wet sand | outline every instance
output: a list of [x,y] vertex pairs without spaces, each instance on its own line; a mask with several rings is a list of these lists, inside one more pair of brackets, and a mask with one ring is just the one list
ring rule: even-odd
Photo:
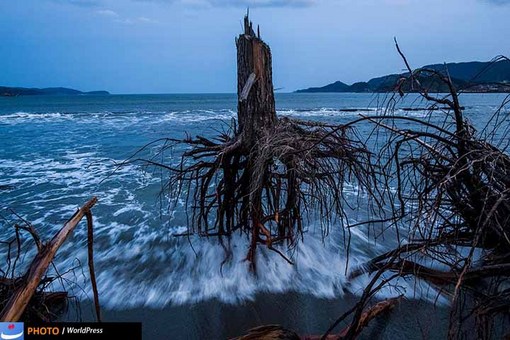
[[[130,321],[142,322],[143,340],[194,339],[226,339],[244,334],[248,329],[265,324],[279,324],[296,331],[301,335],[321,334],[343,313],[356,303],[357,298],[351,295],[347,295],[340,299],[330,300],[297,293],[288,293],[284,294],[259,294],[254,301],[249,301],[236,305],[226,304],[213,300],[188,305],[168,306],[162,309],[138,308],[119,310],[103,309],[103,321],[125,322]],[[448,308],[435,306],[423,301],[415,300],[404,300],[391,312],[375,320],[363,332],[360,339],[445,339],[449,313]],[[90,302],[81,302],[82,321],[94,321],[93,310]],[[71,310],[66,321],[76,321],[76,315]]]

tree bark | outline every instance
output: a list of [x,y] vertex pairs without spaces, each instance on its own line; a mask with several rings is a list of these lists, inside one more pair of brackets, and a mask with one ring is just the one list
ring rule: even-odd
[[236,39],[237,53],[238,89],[238,117],[239,127],[245,147],[251,148],[256,141],[262,131],[266,129],[271,129],[277,122],[272,80],[272,65],[271,52],[269,46],[260,39],[260,35],[256,35],[249,20],[248,15],[244,17],[244,32]]
[[252,233],[251,244],[247,257],[253,270],[255,270],[255,253],[261,230],[263,226],[261,221],[263,216],[262,199],[262,190],[267,164],[267,160],[259,158],[260,154],[258,149],[259,141],[263,135],[271,132],[277,123],[272,80],[272,67],[271,52],[269,46],[260,39],[260,32],[256,35],[247,14],[244,18],[244,32],[236,39],[237,55],[238,87],[238,111],[239,133],[242,147],[248,156],[246,169],[249,189],[249,210],[251,233]]

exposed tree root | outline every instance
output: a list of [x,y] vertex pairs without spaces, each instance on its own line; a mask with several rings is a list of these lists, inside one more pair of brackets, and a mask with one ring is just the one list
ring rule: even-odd
[[[411,276],[427,281],[452,297],[454,305],[451,317],[449,337],[454,338],[466,336],[462,329],[465,320],[474,315],[480,338],[490,338],[490,324],[497,315],[509,315],[510,301],[507,286],[509,282],[510,272],[510,162],[506,143],[501,149],[479,136],[472,125],[464,119],[457,91],[453,86],[447,71],[442,72],[424,69],[413,71],[397,44],[397,48],[409,71],[409,76],[400,80],[396,92],[403,96],[403,87],[418,89],[423,97],[435,106],[447,107],[444,125],[438,126],[425,121],[417,123],[418,128],[404,130],[397,128],[399,120],[409,119],[397,116],[383,117],[363,117],[379,128],[390,132],[391,136],[385,147],[388,152],[386,163],[380,167],[393,170],[392,176],[398,180],[395,201],[399,203],[400,209],[395,209],[393,222],[396,227],[409,230],[408,243],[376,257],[364,265],[351,271],[350,278],[354,278],[366,272],[379,276],[384,272],[390,272],[397,277]],[[425,76],[432,77],[445,84],[451,90],[445,97],[431,97],[419,81]],[[490,120],[486,129],[501,129],[500,108]],[[374,294],[380,287],[369,286],[365,290],[366,294]],[[463,304],[467,297],[471,301],[469,309]],[[440,270],[432,266],[441,264]]]
[[212,140],[199,136],[182,140],[172,140],[164,146],[171,147],[177,143],[187,144],[190,148],[184,153],[179,167],[171,167],[148,159],[149,164],[158,165],[172,172],[168,187],[176,199],[183,198],[192,211],[189,223],[189,232],[205,236],[229,237],[235,232],[245,233],[251,242],[246,257],[255,271],[257,245],[262,244],[285,259],[289,263],[293,262],[276,246],[283,243],[292,246],[304,230],[303,221],[308,213],[313,211],[322,219],[325,234],[332,220],[343,222],[345,202],[343,198],[343,186],[345,182],[357,182],[361,188],[371,191],[376,185],[370,154],[361,142],[353,138],[356,131],[352,128],[276,117],[275,112],[271,76],[271,57],[269,48],[254,32],[246,16],[245,21],[245,32],[237,38],[238,56],[238,84],[239,92],[238,117],[239,127],[234,123],[229,133],[225,133]]

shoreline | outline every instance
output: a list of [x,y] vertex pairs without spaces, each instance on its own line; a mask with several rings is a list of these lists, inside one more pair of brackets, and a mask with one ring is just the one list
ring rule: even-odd
[[[338,299],[324,299],[301,293],[290,292],[281,294],[265,293],[258,293],[254,300],[233,305],[214,300],[202,301],[194,304],[170,305],[160,309],[141,307],[125,309],[101,309],[103,321],[110,322],[142,322],[143,339],[159,340],[168,339],[227,339],[245,334],[251,328],[263,325],[278,324],[294,331],[301,335],[320,335],[342,314],[356,303],[358,297],[350,294]],[[411,339],[446,338],[450,308],[437,306],[421,300],[403,300],[389,313],[374,320],[358,338],[363,339]],[[92,301],[82,301],[80,310],[82,321],[95,321]],[[60,321],[76,321],[74,306],[69,306],[69,310]],[[334,331],[339,332],[343,327],[339,327]]]

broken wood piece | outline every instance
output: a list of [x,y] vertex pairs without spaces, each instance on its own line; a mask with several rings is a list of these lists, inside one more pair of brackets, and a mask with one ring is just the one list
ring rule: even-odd
[[93,221],[92,214],[89,210],[85,212],[87,221],[88,239],[88,263],[91,283],[92,285],[94,302],[97,320],[99,322],[101,322],[101,317],[99,299],[99,295],[97,287],[95,272],[94,266],[93,245]]
[[362,313],[357,324],[356,329],[350,329],[354,326],[351,324],[344,328],[340,333],[334,334],[329,334],[321,336],[317,335],[309,335],[301,337],[304,340],[340,340],[346,338],[356,338],[361,332],[369,323],[371,321],[377,317],[393,309],[400,300],[401,300],[402,296],[392,298],[379,302]]
[[19,320],[29,302],[33,296],[41,280],[46,272],[58,249],[72,232],[83,217],[97,202],[97,198],[93,197],[82,207],[77,211],[71,219],[67,221],[59,232],[53,237],[49,243],[44,245],[34,258],[29,268],[24,276],[25,282],[16,289],[2,310],[0,317],[0,322],[15,322]]
[[239,100],[238,105],[238,117],[239,129],[243,136],[243,143],[247,149],[251,149],[254,144],[260,137],[263,131],[273,129],[277,122],[273,87],[272,80],[272,60],[270,48],[265,42],[257,38],[247,15],[244,19],[244,34],[239,36],[236,43],[237,53],[237,77],[238,82],[237,91]]
[[255,73],[251,73],[244,86],[239,99],[240,102],[247,100],[249,93],[252,87],[256,80],[256,76]]
[[249,330],[247,334],[231,339],[232,340],[300,340],[300,338],[293,330],[286,329],[279,325],[264,325],[262,326],[256,327]]
[[[349,335],[353,338],[357,337],[362,330],[374,319],[380,315],[384,313],[393,309],[400,300],[401,300],[402,296],[389,299],[379,302],[362,313],[357,326],[352,324],[343,329],[340,333],[338,339],[341,339]],[[355,329],[351,329],[354,325]]]

